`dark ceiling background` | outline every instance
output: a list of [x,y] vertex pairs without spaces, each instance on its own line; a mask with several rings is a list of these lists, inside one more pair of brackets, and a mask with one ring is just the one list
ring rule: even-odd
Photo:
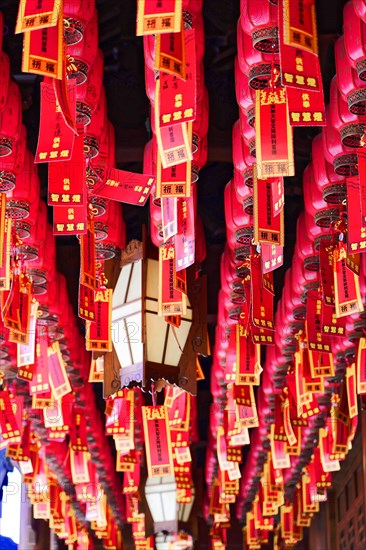
[[[208,140],[208,164],[201,170],[198,183],[199,211],[204,224],[207,252],[207,258],[201,268],[208,273],[208,321],[212,347],[214,343],[214,332],[217,310],[217,294],[220,287],[219,264],[226,238],[223,197],[224,188],[233,174],[231,139],[232,126],[239,116],[235,95],[234,62],[236,51],[236,27],[240,9],[240,0],[204,0],[205,48],[205,82],[209,93],[210,117]],[[138,172],[142,171],[143,147],[151,137],[149,117],[150,107],[145,92],[143,45],[141,37],[135,37],[136,0],[96,0],[99,17],[99,44],[104,54],[105,73],[104,80],[108,102],[108,115],[115,128],[116,138],[116,155],[118,167]],[[19,2],[15,0],[0,0],[0,8],[5,18],[4,49],[10,57],[13,76],[20,86],[23,100],[23,120],[28,130],[28,147],[34,154],[37,142],[39,118],[39,85],[41,77],[21,73],[22,35],[13,35]],[[302,186],[302,173],[311,156],[311,140],[319,129],[303,128],[294,130],[296,177],[285,179],[285,227],[286,233],[285,266],[275,272],[276,300],[280,297],[286,268],[290,265],[294,243],[297,216],[303,207]],[[334,40],[342,33],[342,12],[345,0],[316,0],[320,56],[326,103],[329,96],[329,83],[335,72],[333,49]],[[79,274],[79,246],[75,237],[57,238],[57,267],[67,278],[69,294],[75,311],[77,313],[77,285]],[[210,359],[201,361],[207,379],[199,383],[199,425],[201,441],[197,449],[197,466],[202,468],[204,464],[210,398],[209,385]],[[142,223],[148,226],[149,214],[148,207],[142,208],[124,205],[127,239],[140,238]],[[46,200],[47,180],[47,166],[39,165],[42,198]],[[243,547],[239,529],[234,529],[229,540],[231,549]],[[199,548],[207,548],[207,532],[203,529]],[[103,400],[97,390],[100,406],[104,411]],[[80,321],[80,331],[84,327]]]

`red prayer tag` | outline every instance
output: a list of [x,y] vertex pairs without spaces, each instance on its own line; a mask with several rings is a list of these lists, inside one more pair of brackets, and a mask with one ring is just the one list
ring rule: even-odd
[[5,447],[9,443],[13,443],[20,442],[21,438],[21,433],[20,428],[18,425],[14,407],[8,391],[6,390],[0,390],[0,431],[2,442],[6,442],[4,446],[3,443],[0,443],[0,449]]
[[366,338],[362,337],[359,340],[357,354],[357,393],[362,394],[366,393]]
[[56,25],[58,18],[61,5],[59,1],[55,0],[20,0],[15,33],[21,33],[21,32],[33,30]]
[[174,32],[156,35],[155,50],[155,70],[164,71],[180,78],[186,79],[186,63],[185,40],[185,32],[183,28],[178,32]]
[[268,244],[261,242],[261,252],[262,270],[263,274],[269,273],[282,266],[283,264],[283,251],[284,247],[278,245]]
[[82,234],[87,232],[87,204],[79,206],[62,206],[58,205],[53,208],[54,215],[53,218],[53,231],[55,235],[73,235]]
[[316,54],[318,53],[317,36],[316,21],[315,4],[314,0],[282,0],[282,14],[280,10],[280,21],[283,21],[284,33],[283,39],[285,44],[298,48],[304,49]]
[[254,167],[253,190],[254,212],[253,211],[254,221],[254,241],[257,243],[262,243],[278,245],[284,246],[284,220],[283,209],[275,216],[273,208],[273,187],[271,179],[261,180],[257,178],[256,170]]
[[325,108],[323,92],[321,79],[319,79],[319,89],[313,90],[300,90],[294,87],[286,86],[288,103],[290,126],[326,126]]
[[193,29],[184,31],[185,35],[186,61],[186,81],[166,72],[160,72],[160,79],[159,94],[156,99],[159,101],[159,124],[160,128],[183,122],[192,122],[196,116],[196,62],[195,39],[195,32]]
[[278,178],[272,178],[270,179],[272,187],[272,199],[273,215],[276,216],[283,210],[284,202],[284,181],[282,177]]
[[191,161],[171,166],[165,169],[162,166],[159,153],[157,156],[156,198],[165,197],[189,197],[191,194]]
[[[28,343],[19,342],[17,348],[17,364],[18,368],[28,365],[33,365],[35,361],[36,335],[36,328],[38,305],[37,301],[31,304],[31,309],[29,321],[28,339]],[[18,375],[19,377],[19,370]]]
[[174,197],[165,197],[161,199],[162,225],[163,237],[163,241],[167,242],[171,239],[176,235],[178,231],[177,208],[177,199]]
[[357,150],[358,154],[358,162],[359,184],[361,207],[362,225],[366,225],[366,148],[360,148]]
[[161,315],[183,315],[185,312],[185,296],[180,291],[175,289],[174,285],[175,273],[175,253],[173,244],[166,244],[159,247],[159,291],[158,310]]
[[68,377],[66,371],[65,366],[60,349],[58,341],[54,341],[52,345],[48,347],[48,365],[50,386],[51,386],[53,396],[58,400],[64,396],[72,391]]
[[325,335],[322,331],[322,296],[320,290],[309,290],[307,294],[306,317],[306,330],[308,347],[310,351],[320,351],[331,352],[331,342],[330,337]]
[[76,122],[76,84],[75,79],[67,79],[65,73],[61,80],[57,79],[53,79],[53,83],[57,105],[63,116],[66,126],[72,130],[76,135],[78,132]]
[[357,394],[356,366],[354,362],[351,365],[347,367],[346,372],[346,381],[347,397],[349,413],[349,418],[353,418],[357,416],[358,413]]
[[64,206],[72,205],[81,206],[86,204],[87,197],[86,182],[86,175],[84,149],[84,137],[82,134],[75,137],[75,139],[70,160],[65,159],[65,162],[50,162],[49,166],[48,181],[48,204]]
[[78,301],[79,305],[78,312],[78,316],[88,321],[94,321],[95,319],[94,289],[80,282],[79,285]]
[[182,0],[165,0],[162,2],[159,0],[138,0],[137,5],[137,27],[136,32],[137,36],[143,35],[176,32],[180,32],[182,21]]
[[178,232],[174,238],[174,242],[176,265],[176,271],[179,271],[193,265],[195,260],[195,235],[194,212],[194,207],[193,198],[191,197],[184,199],[179,199],[177,204],[178,212]]
[[346,316],[352,313],[363,311],[363,306],[361,297],[358,277],[347,265],[347,253],[344,245],[340,244],[334,253],[334,264],[333,268],[334,274],[335,302],[336,316],[339,317]]
[[276,88],[272,90],[256,90],[256,105],[255,109],[257,177],[261,179],[294,175],[294,165],[292,129],[289,123],[286,90],[285,88]]
[[[53,83],[49,78],[41,83],[41,105],[40,124],[35,162],[50,162],[68,160],[71,158],[74,145],[75,133],[66,123],[56,97]],[[75,113],[76,105],[76,96],[75,87],[70,89],[70,110]],[[62,170],[63,162],[57,169],[58,171]],[[53,182],[52,172],[49,179]]]
[[87,232],[80,236],[80,283],[93,289],[96,287],[96,268],[95,264],[96,260],[95,247],[95,241],[94,218],[90,216],[87,223]]
[[252,315],[252,334],[255,343],[272,343],[274,334],[273,301],[273,293],[264,284],[261,266],[261,259],[259,254],[252,254],[250,258],[251,266],[251,293]]
[[363,220],[362,213],[362,198],[360,184],[360,180],[358,176],[347,178],[347,208],[348,212],[353,214],[348,216],[347,227],[347,249],[350,254],[357,252],[364,252],[366,249],[366,221]]
[[70,442],[71,448],[75,451],[88,451],[86,423],[85,420],[85,412],[83,408],[75,405],[73,409],[72,417],[72,421],[70,425]]
[[143,406],[142,409],[144,436],[146,448],[146,456],[148,472],[148,476],[152,478],[157,477],[170,476],[174,474],[173,460],[167,410],[165,406],[153,406],[151,407]]
[[112,350],[112,334],[111,330],[112,312],[112,289],[97,289],[94,296],[95,302],[95,322],[88,321],[87,325],[86,346],[88,351],[103,351],[108,352]]
[[22,63],[22,72],[32,73],[59,79],[63,78],[64,49],[63,26],[63,10],[61,9],[58,16],[56,25],[55,26],[24,32],[23,56]]
[[247,384],[258,385],[260,380],[259,377],[262,370],[260,363],[260,345],[253,343],[246,333],[243,326],[237,323],[236,328],[236,384],[239,385]]
[[319,250],[320,266],[320,274],[321,290],[323,299],[325,304],[330,305],[334,305],[334,287],[333,264],[333,256],[335,247],[336,246],[332,244],[328,245],[323,241],[321,241]]
[[92,194],[116,201],[135,205],[144,206],[151,192],[151,188],[156,179],[152,176],[125,171],[110,167],[107,171],[106,179],[96,184],[91,191]]
[[[0,250],[0,255],[1,259],[0,264],[0,291],[5,291],[5,292],[10,290],[10,260],[11,256],[10,252],[11,248],[12,218],[6,218],[4,225],[4,235],[2,248]],[[5,193],[3,194],[5,198]]]

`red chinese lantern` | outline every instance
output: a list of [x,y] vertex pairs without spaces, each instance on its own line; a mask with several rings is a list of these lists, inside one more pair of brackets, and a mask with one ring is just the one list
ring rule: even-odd
[[87,80],[89,73],[97,54],[98,48],[98,23],[97,10],[94,11],[85,29],[84,33],[83,40],[77,42],[67,46],[67,53],[70,57],[70,60],[76,69],[70,73],[69,77],[76,79],[76,84],[78,85],[82,84]]
[[46,241],[47,219],[47,207],[43,200],[39,200],[37,213],[34,218],[29,220],[30,224],[29,232],[30,231],[29,236],[24,239],[23,243],[19,246],[20,253],[24,261],[29,262],[37,260],[42,255],[39,250],[44,248]]
[[107,260],[112,258],[119,254],[119,250],[125,247],[126,241],[126,235],[125,224],[123,218],[122,207],[121,203],[113,201],[109,201],[106,206],[106,212],[97,218],[94,225],[95,229],[96,243],[96,251],[97,259]]
[[364,132],[364,125],[358,116],[350,112],[346,101],[342,97],[337,87],[336,78],[335,76],[331,82],[330,91],[330,122],[339,133],[341,138],[342,144],[347,147],[356,148],[361,147],[360,143]]
[[28,151],[26,151],[23,169],[22,169],[17,177],[16,186],[7,195],[7,216],[13,219],[23,219],[29,217],[30,208],[31,204],[33,206],[39,202],[40,188],[40,184],[37,172],[34,163],[34,156]]
[[[333,164],[336,174],[347,177],[358,174],[357,159],[357,155],[354,150],[351,149],[342,145],[339,133],[337,131],[329,122],[326,127],[324,127],[322,132],[323,142],[323,151],[326,159],[329,163]],[[330,120],[329,105],[326,109],[327,120]]]
[[116,202],[117,208],[117,215],[115,218],[114,223],[112,222],[108,223],[108,234],[106,238],[101,241],[96,243],[95,248],[98,261],[99,260],[109,260],[119,255],[121,250],[126,247],[126,227],[124,219],[123,220],[122,205],[118,202]]
[[262,2],[258,2],[258,0],[241,0],[240,5],[240,18],[241,24],[245,32],[251,35],[254,48],[265,53],[273,53],[278,52],[278,11],[271,3],[266,1]]
[[303,175],[303,182],[304,200],[306,211],[315,222],[316,225],[323,228],[329,228],[333,222],[339,219],[341,205],[331,205],[325,202],[321,191],[315,181],[312,163],[310,163],[305,169]]
[[6,103],[0,113],[0,158],[11,154],[15,142],[19,139],[22,128],[22,105],[20,93],[18,85],[14,81],[10,81]]
[[19,139],[13,143],[13,148],[11,154],[5,157],[0,157],[0,192],[8,192],[12,190],[16,183],[16,179],[17,175],[23,167],[26,148],[26,139],[27,139],[25,126],[23,125]]
[[55,325],[58,323],[58,319],[55,313],[56,308],[58,307],[58,303],[68,299],[66,289],[66,281],[64,277],[57,272],[54,279],[48,282],[47,287],[47,292],[43,294],[38,295],[37,299],[39,303],[38,312],[38,323],[42,325]]
[[[34,287],[34,292],[38,294],[46,292],[48,282],[52,280],[56,275],[56,253],[55,238],[53,234],[53,230],[51,225],[47,223],[45,239],[38,245],[38,257],[32,260],[27,262],[28,272],[32,279]],[[37,223],[44,224],[46,220],[38,220]],[[28,242],[27,242],[24,249],[27,255],[27,250]],[[44,212],[43,207],[42,210]]]
[[332,164],[327,161],[324,155],[323,150],[322,136],[319,134],[312,139],[312,164],[316,184],[322,193],[323,198],[326,203],[333,204],[341,204],[346,197],[346,185],[344,177],[338,175],[335,172]]
[[255,120],[254,92],[252,88],[250,88],[248,76],[243,73],[240,68],[238,57],[235,57],[235,83],[236,95],[237,103],[246,114],[248,120],[249,126],[254,126]]
[[358,76],[356,72],[352,67],[346,53],[344,38],[342,35],[335,43],[335,57],[337,82],[338,88],[344,99],[347,101],[349,110],[356,115],[363,115],[366,111],[366,89],[363,82]]
[[65,41],[68,46],[76,44],[82,40],[84,36],[86,28],[94,13],[95,9],[95,4],[93,0],[64,0],[63,10],[64,22],[64,33]]
[[103,77],[103,56],[102,51],[98,50],[95,60],[89,71],[87,80],[76,87],[76,95],[77,99],[76,106],[76,120],[78,124],[86,126],[90,123],[92,115],[97,106],[102,87]]
[[240,128],[241,134],[244,140],[244,143],[248,146],[250,156],[256,158],[256,147],[255,128],[249,125],[247,118],[244,111],[241,109],[239,110],[240,118]]
[[[192,184],[196,183],[199,179],[199,172],[202,167],[206,164],[208,156],[208,150],[207,135],[203,135],[205,136],[197,141],[197,150],[193,153],[193,157],[191,167],[191,182]],[[192,150],[196,146],[192,145]]]
[[350,61],[351,66],[357,71],[358,76],[362,81],[366,81],[366,24],[356,13],[352,1],[349,1],[344,7],[343,13],[344,29],[344,41],[346,52]]
[[[107,176],[107,171],[109,167],[115,167],[115,143],[114,126],[107,120],[107,125],[106,130],[99,141],[99,154],[87,163],[86,170],[88,189],[92,189],[99,181],[104,181]],[[90,193],[89,198],[93,207],[93,214],[95,218],[105,213],[106,207],[106,199]]]
[[230,294],[230,298],[233,304],[237,304],[241,303],[245,300],[244,293],[243,281],[238,275],[236,271],[233,257],[231,251],[226,243],[224,251],[221,257],[220,266],[220,273],[221,287],[226,294]]
[[85,128],[84,143],[84,151],[86,158],[91,159],[99,155],[100,144],[108,129],[107,107],[106,98],[104,87],[102,88],[97,107],[94,112],[90,124]]
[[249,82],[249,86],[254,89],[262,89],[267,87],[272,76],[273,64],[274,62],[277,69],[280,70],[278,54],[271,55],[266,53],[263,53],[254,48],[252,42],[252,37],[244,31],[239,19],[237,28],[238,46],[238,58],[240,69],[244,75],[248,75]]
[[298,256],[299,260],[304,263],[304,269],[312,271],[319,271],[319,257],[315,250],[313,242],[309,236],[307,230],[305,218],[305,214],[306,213],[302,212],[299,217],[297,222],[296,241],[294,254]]
[[225,188],[224,197],[225,216],[227,232],[227,240],[230,248],[234,253],[236,261],[244,261],[250,253],[250,247],[253,236],[253,223],[252,216],[246,212],[245,212],[243,203],[239,202],[236,194],[232,179]]
[[298,294],[303,302],[305,302],[307,293],[309,290],[313,290],[317,288],[319,284],[319,275],[318,271],[312,271],[305,268],[304,264],[296,254],[293,257],[291,269],[291,287],[294,293]]

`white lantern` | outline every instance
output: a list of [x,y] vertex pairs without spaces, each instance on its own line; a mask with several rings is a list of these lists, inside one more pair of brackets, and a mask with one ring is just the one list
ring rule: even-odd
[[145,487],[145,495],[154,523],[154,532],[157,533],[163,531],[172,532],[177,531],[178,525],[178,515],[177,492],[177,488],[175,478],[174,476],[163,476],[165,477],[148,478]]

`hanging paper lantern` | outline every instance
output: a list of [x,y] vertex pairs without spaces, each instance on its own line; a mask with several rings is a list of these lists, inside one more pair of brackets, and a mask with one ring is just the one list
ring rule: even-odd
[[70,56],[72,64],[76,69],[69,73],[69,77],[74,78],[78,86],[84,83],[87,79],[91,68],[97,55],[98,49],[98,24],[97,11],[95,10],[87,25],[84,34],[83,40],[67,46],[67,55]]
[[17,177],[15,188],[10,191],[7,195],[7,216],[13,219],[23,219],[29,217],[30,205],[37,205],[39,201],[40,189],[40,184],[37,172],[34,163],[34,158],[32,154],[27,151],[25,155],[24,164],[23,168]]
[[[88,162],[86,167],[87,183],[88,190],[92,190],[92,188],[101,181],[106,181],[108,167],[115,167],[115,140],[114,127],[107,119],[106,123],[107,125],[104,132],[98,141],[99,149],[98,155]],[[90,194],[89,198],[93,207],[93,214],[95,218],[104,214],[106,209],[106,199],[97,195]]]
[[349,110],[356,115],[363,115],[366,111],[366,89],[362,80],[358,76],[356,71],[352,68],[346,53],[344,38],[342,35],[335,43],[335,56],[336,70],[337,86],[345,101],[347,101]]
[[306,208],[306,210],[314,220],[316,225],[325,228],[329,228],[331,224],[339,219],[340,215],[340,205],[331,205],[324,201],[322,193],[316,184],[313,169],[312,163],[304,169],[303,178],[304,201]]
[[107,107],[104,87],[103,86],[99,99],[97,107],[92,116],[91,122],[87,126],[85,130],[84,141],[84,151],[86,159],[92,159],[97,156],[98,156],[100,148],[100,144],[107,132],[108,119],[107,116]]
[[221,257],[220,266],[220,273],[221,287],[226,293],[230,295],[231,303],[237,304],[242,303],[245,299],[243,281],[238,275],[236,271],[235,266],[232,255],[227,243],[226,243],[224,251]]
[[79,43],[84,38],[87,25],[94,15],[95,7],[94,0],[64,0],[63,10],[64,22],[64,33],[65,41],[68,46]]
[[11,154],[15,142],[19,139],[22,128],[22,105],[20,93],[18,85],[14,81],[10,81],[6,102],[6,103],[0,113],[0,158]]
[[[54,279],[56,272],[56,252],[55,239],[51,225],[47,223],[46,231],[46,235],[43,241],[39,242],[37,249],[38,253],[38,257],[30,261],[28,260],[28,272],[32,279],[34,286],[34,292],[37,294],[46,292],[48,282]],[[43,225],[46,220],[41,218],[44,214],[39,215],[41,216],[37,216],[37,224]],[[22,249],[26,255],[29,259],[29,253],[28,242]],[[43,206],[41,211],[44,212]]]
[[37,260],[40,256],[40,248],[45,247],[45,241],[47,225],[47,207],[43,200],[38,200],[38,208],[34,218],[30,220],[28,218],[30,225],[29,229],[30,233],[28,237],[20,245],[19,249],[23,259],[27,262],[31,262]]
[[330,88],[330,124],[339,132],[343,146],[353,148],[357,148],[361,147],[361,143],[364,130],[364,125],[360,119],[360,117],[351,113],[348,108],[347,102],[342,97],[337,88],[336,77],[333,77]]
[[241,109],[245,112],[250,126],[254,126],[255,120],[254,91],[249,85],[249,81],[248,76],[241,71],[239,62],[237,56],[235,59],[235,82],[236,98],[237,102]]
[[38,323],[45,325],[57,325],[58,321],[55,311],[60,302],[67,299],[66,286],[66,282],[65,277],[56,272],[56,277],[47,284],[47,293],[38,295],[37,299],[39,303],[38,314]]
[[295,253],[298,257],[300,261],[304,263],[304,269],[312,271],[319,271],[319,257],[314,248],[314,244],[308,234],[305,219],[305,213],[301,213],[298,219],[297,224],[296,236]]
[[103,56],[102,51],[98,50],[95,60],[88,73],[88,78],[83,83],[78,85],[76,89],[76,95],[77,99],[76,106],[76,120],[77,124],[86,126],[90,123],[92,115],[97,106],[102,87],[103,75]]
[[233,183],[233,179],[225,186],[224,198],[225,216],[227,231],[227,241],[230,248],[234,253],[235,261],[243,261],[248,258],[250,252],[250,248],[253,237],[253,221],[252,217],[244,208],[244,204],[238,201]]
[[326,159],[323,152],[322,136],[319,134],[312,139],[312,162],[314,175],[316,184],[322,193],[324,201],[330,204],[341,204],[346,196],[346,186],[344,177],[336,174],[332,165]]
[[94,224],[95,232],[95,239],[97,243],[107,238],[109,226],[113,226],[115,223],[118,215],[119,207],[119,203],[112,201],[108,201],[106,205],[106,210],[104,214],[98,217]]
[[[323,142],[323,150],[325,158],[329,163],[333,164],[336,174],[347,177],[349,176],[358,174],[357,159],[357,154],[350,148],[343,146],[341,142],[340,136],[336,129],[329,123],[324,127],[322,132]],[[329,105],[326,109],[328,120],[330,120]]]
[[344,43],[347,55],[350,61],[351,66],[357,71],[358,76],[362,81],[366,81],[366,51],[365,47],[366,33],[366,24],[356,13],[352,1],[350,1],[345,4],[343,12],[344,24]]
[[252,36],[253,46],[260,51],[267,53],[277,53],[279,48],[278,41],[278,10],[269,2],[259,2],[256,0],[241,0],[240,5],[240,20],[244,31]]
[[238,48],[238,58],[240,70],[244,75],[248,75],[249,82],[249,86],[254,89],[260,89],[267,88],[272,75],[273,63],[279,71],[279,59],[278,54],[270,55],[256,50],[253,46],[251,36],[243,30],[242,26],[239,19],[237,28]]
[[250,126],[244,112],[241,108],[239,111],[240,117],[240,131],[242,136],[244,140],[245,145],[248,147],[250,156],[256,158],[256,136],[254,127]]
[[12,190],[16,183],[16,179],[17,175],[23,167],[26,148],[26,139],[27,139],[25,126],[22,126],[21,134],[18,140],[14,142],[11,154],[5,157],[0,157],[0,192],[8,192]]
[[120,203],[116,203],[118,206],[118,214],[114,224],[108,226],[108,236],[100,242],[96,243],[96,256],[98,260],[107,260],[120,255],[120,251],[124,249],[126,245],[126,228],[122,213],[122,206]]

